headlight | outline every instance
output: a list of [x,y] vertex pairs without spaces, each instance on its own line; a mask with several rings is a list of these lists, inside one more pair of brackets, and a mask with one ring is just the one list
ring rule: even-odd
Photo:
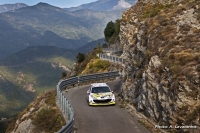
[[92,95],[89,96],[93,99],[94,99],[96,98]]
[[89,96],[89,102],[93,102],[94,96],[90,95]]
[[114,103],[115,100],[115,95],[113,93],[111,98]]
[[112,93],[110,96],[109,94],[109,98],[112,99],[114,95]]

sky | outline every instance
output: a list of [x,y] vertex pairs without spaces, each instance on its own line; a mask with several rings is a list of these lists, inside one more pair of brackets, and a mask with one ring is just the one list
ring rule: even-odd
[[74,7],[79,6],[79,5],[88,3],[98,1],[96,0],[0,0],[0,5],[7,4],[22,3],[24,3],[30,6],[35,5],[40,2],[48,3],[48,4],[59,7],[63,8],[68,7]]

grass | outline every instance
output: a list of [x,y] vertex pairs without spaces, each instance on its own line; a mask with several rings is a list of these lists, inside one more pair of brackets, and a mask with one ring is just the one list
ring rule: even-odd
[[156,4],[152,5],[154,4],[146,4],[144,8],[146,9],[144,10],[143,11],[143,15],[142,13],[141,18],[149,18],[157,16],[161,11],[167,8],[170,8],[174,5],[168,4],[170,5]]
[[110,62],[98,59],[96,59],[88,63],[85,69],[81,74],[82,75],[94,73],[106,72],[108,67],[110,66]]
[[56,109],[48,108],[44,108],[40,110],[37,114],[35,118],[33,118],[33,124],[35,125],[34,132],[42,132],[55,133],[53,132],[57,131],[61,128],[60,125],[63,126],[65,124],[62,119],[63,119],[61,115],[60,117],[58,110],[55,108]]
[[[43,94],[38,96],[36,100],[27,106],[27,108],[17,116],[17,118],[16,120],[16,118],[11,122],[7,129],[7,132],[13,131],[18,125],[16,125],[16,121],[18,119],[19,124],[20,123],[25,120],[31,119],[34,126],[34,131],[32,132],[44,132],[53,133],[59,130],[60,129],[66,124],[64,119],[60,113],[61,112],[57,109],[55,101],[56,91],[54,90],[52,91],[47,91],[47,92]],[[21,119],[23,115],[27,113],[28,112],[30,112],[30,115],[29,115],[23,119]],[[31,111],[29,110],[33,108],[33,110]],[[42,102],[43,101],[45,102]]]

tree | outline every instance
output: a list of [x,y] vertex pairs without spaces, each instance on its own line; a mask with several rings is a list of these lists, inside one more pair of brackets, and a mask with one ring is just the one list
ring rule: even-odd
[[62,79],[66,78],[67,74],[68,73],[64,72],[62,74]]
[[100,43],[98,43],[97,49],[97,53],[103,53],[102,48]]
[[108,42],[110,38],[110,36],[111,38],[115,31],[115,24],[111,21],[109,22],[108,23],[104,31],[104,34],[106,42]]
[[85,54],[84,53],[80,53],[80,51],[76,57],[77,62],[79,63],[85,60]]
[[105,42],[102,46],[102,48],[108,48],[108,44],[106,43]]

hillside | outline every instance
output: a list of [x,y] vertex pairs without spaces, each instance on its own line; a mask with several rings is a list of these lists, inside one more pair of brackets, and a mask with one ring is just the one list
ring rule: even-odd
[[[200,6],[200,1],[196,0],[162,1],[160,2],[152,0],[140,0],[133,6],[124,12],[120,21],[120,25],[119,38],[114,34],[115,38],[117,38],[118,43],[123,49],[123,54],[120,56],[126,60],[121,66],[119,65],[115,66],[107,61],[99,60],[96,56],[96,54],[102,52],[100,47],[99,47],[88,53],[83,61],[77,62],[69,76],[79,75],[119,69],[123,80],[121,98],[130,105],[135,107],[135,109],[146,117],[146,121],[143,122],[144,125],[148,121],[152,122],[151,128],[152,132],[161,132],[155,129],[155,124],[159,126],[164,126],[168,127],[173,126],[170,130],[166,129],[166,131],[183,133],[193,131],[198,132],[200,128],[200,121],[199,117],[200,113],[200,105],[199,101],[200,93],[200,46],[200,42],[199,38],[200,34]],[[176,126],[196,126],[196,129],[182,128],[173,128]]]
[[66,123],[63,117],[62,116],[61,112],[57,109],[55,100],[56,92],[55,90],[51,90],[53,91],[48,91],[43,94],[39,95],[34,101],[30,103],[26,109],[21,112],[15,120],[12,120],[9,126],[6,131],[6,133],[20,133],[25,132],[34,133],[38,132],[49,133],[54,133],[62,128],[62,126],[66,124]]
[[[199,101],[200,93],[200,86],[199,88],[200,80],[200,39],[199,41],[200,33],[200,7],[199,9],[200,1],[196,0],[190,0],[186,1],[182,0],[178,1],[163,1],[161,3],[151,0],[141,0],[135,5],[123,13],[120,25],[120,31],[119,35],[121,48],[123,46],[123,53],[122,57],[126,60],[122,68],[121,73],[123,77],[122,96],[123,99],[129,101],[139,112],[144,113],[148,120],[151,120],[159,125],[170,126],[178,125],[179,126],[195,125],[198,127],[195,131],[199,130],[200,124],[199,114],[200,112],[200,105]],[[189,132],[193,129],[183,128],[185,129],[177,128],[178,129],[172,128],[172,132]]]
[[97,44],[101,44],[101,45],[106,42],[103,40],[105,40],[104,38],[100,39],[99,39],[88,43],[74,50],[78,52],[76,53],[81,52],[86,54],[91,51],[99,45]]
[[18,3],[14,4],[6,4],[0,5],[0,13],[6,12],[14,10],[25,7],[29,6],[28,5],[21,3]]
[[0,118],[5,117],[7,118],[15,115],[26,107],[30,102],[34,100],[37,95],[46,91],[47,90],[54,89],[56,84],[60,79],[62,75],[62,72],[68,71],[72,66],[75,59],[75,54],[71,50],[63,49],[51,46],[33,46],[25,49],[17,53],[11,55],[1,61],[0,66],[0,107],[1,105],[0,112]]
[[99,11],[104,11],[119,10],[124,10],[129,8],[136,3],[136,0],[97,0],[97,1],[86,4],[83,4],[77,7],[64,8],[66,9],[64,10],[70,11],[70,12],[83,9],[87,9]]
[[85,10],[74,12],[68,12],[61,8],[55,7],[45,3],[39,3],[39,4],[18,9],[13,11],[2,13],[0,15],[0,60],[8,55],[19,51],[29,46],[56,46],[61,48],[74,49],[80,47],[89,42],[99,39],[103,37],[103,29],[108,21],[114,20],[120,17],[120,12],[101,12],[89,10]]

